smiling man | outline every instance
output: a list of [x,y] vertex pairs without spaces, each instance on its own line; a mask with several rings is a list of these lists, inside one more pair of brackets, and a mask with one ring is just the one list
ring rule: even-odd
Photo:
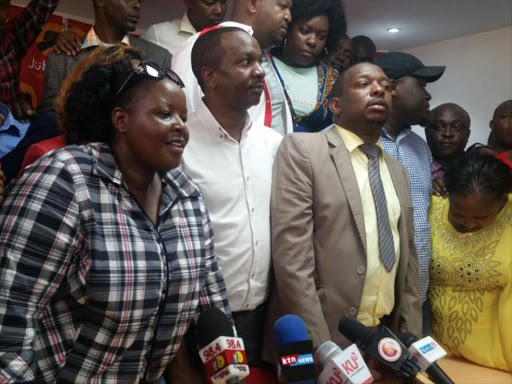
[[375,58],[374,63],[382,68],[385,73],[392,81],[392,87],[393,107],[382,132],[381,139],[383,148],[402,163],[410,175],[412,199],[414,210],[414,218],[415,240],[419,262],[419,278],[424,314],[423,321],[425,334],[429,333],[430,310],[426,299],[429,281],[429,268],[431,257],[431,228],[428,215],[432,193],[432,184],[431,175],[432,155],[426,142],[418,135],[411,130],[412,125],[420,125],[425,126],[430,112],[430,104],[431,96],[426,89],[427,84],[438,80],[442,75],[446,67],[442,66],[425,66],[419,59],[412,55],[400,52],[391,52]]
[[440,105],[432,110],[425,131],[426,139],[432,153],[433,160],[431,171],[432,179],[443,177],[448,167],[459,157],[465,153],[465,149],[470,135],[470,116],[463,108],[456,104],[452,103],[446,103]]
[[273,292],[268,324],[272,324],[279,315],[290,313],[300,316],[305,322],[315,347],[330,339],[344,349],[350,342],[338,332],[338,322],[341,316],[351,316],[369,327],[388,326],[396,333],[412,332],[419,336],[421,332],[421,305],[417,278],[418,274],[417,256],[414,246],[412,207],[407,171],[398,161],[384,151],[380,142],[381,130],[391,110],[390,81],[381,69],[371,63],[362,63],[351,67],[336,81],[330,106],[333,113],[334,126],[325,133],[293,133],[285,136],[276,156],[273,177],[271,204],[272,252],[276,288]]
[[190,133],[190,141],[184,154],[182,170],[200,187],[210,216],[215,236],[216,256],[225,278],[228,296],[238,334],[243,338],[253,377],[253,366],[260,366],[261,345],[264,322],[264,306],[269,290],[269,277],[271,260],[270,247],[270,197],[273,161],[282,136],[273,130],[251,120],[247,109],[258,104],[263,93],[265,73],[261,66],[262,53],[259,44],[250,34],[240,28],[226,27],[209,31],[199,37],[194,46],[191,57],[193,71],[205,95],[187,122]]
[[89,31],[81,45],[79,52],[76,56],[64,54],[50,53],[47,58],[42,103],[38,108],[38,112],[54,112],[53,104],[59,93],[61,84],[75,65],[95,48],[99,46],[106,46],[120,44],[132,46],[142,52],[146,60],[154,62],[162,68],[170,68],[171,62],[171,55],[167,50],[143,39],[135,37],[129,34],[135,31],[140,17],[142,0],[92,0],[95,14],[95,24]]

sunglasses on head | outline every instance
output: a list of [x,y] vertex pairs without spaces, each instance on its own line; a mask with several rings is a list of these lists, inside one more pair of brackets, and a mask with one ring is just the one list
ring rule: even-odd
[[115,94],[116,99],[126,87],[127,85],[134,76],[135,75],[143,75],[158,79],[162,79],[166,77],[175,83],[181,88],[186,87],[181,79],[175,72],[170,69],[163,69],[157,64],[153,62],[146,61],[142,61],[130,74]]

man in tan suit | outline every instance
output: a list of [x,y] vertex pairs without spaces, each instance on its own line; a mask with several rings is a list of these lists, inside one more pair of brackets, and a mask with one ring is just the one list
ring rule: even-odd
[[[421,305],[418,280],[418,262],[414,243],[413,212],[408,174],[400,163],[381,149],[379,137],[391,107],[390,82],[380,68],[370,63],[362,63],[349,68],[337,83],[330,105],[334,115],[334,125],[326,133],[306,134],[290,134],[283,139],[274,163],[271,206],[272,236],[272,254],[275,273],[275,286],[269,310],[269,327],[280,316],[287,313],[296,314],[304,320],[315,348],[327,340],[332,340],[344,349],[350,344],[337,330],[339,318],[350,315],[370,328],[384,324],[397,334],[408,331],[421,337]],[[266,352],[270,353],[273,347],[271,342]]]

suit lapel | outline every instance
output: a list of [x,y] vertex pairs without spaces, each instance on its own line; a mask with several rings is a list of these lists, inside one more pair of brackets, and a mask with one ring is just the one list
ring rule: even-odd
[[351,162],[350,155],[342,139],[339,135],[334,125],[326,133],[330,149],[330,154],[335,166],[355,221],[365,250],[366,252],[366,234],[364,221],[364,217],[361,198],[356,176]]

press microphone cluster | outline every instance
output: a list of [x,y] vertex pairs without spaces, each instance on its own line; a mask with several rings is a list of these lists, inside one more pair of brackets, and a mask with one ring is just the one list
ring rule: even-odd
[[[423,375],[420,371],[424,371],[427,367],[433,363],[438,356],[440,357],[446,354],[438,344],[434,342],[432,338],[426,338],[414,343],[417,339],[413,334],[405,334],[404,338],[408,343],[411,341],[410,351],[387,327],[382,327],[379,332],[375,332],[352,318],[345,315],[340,321],[338,327],[339,331],[348,339],[353,342],[363,351],[367,353],[376,360],[390,369],[401,378],[407,382],[413,382],[424,384],[430,383],[439,384],[454,384],[443,371],[444,377],[440,375],[432,375],[428,378]],[[410,339],[412,335],[414,339]]]
[[336,344],[331,341],[326,341],[317,349],[316,354],[319,364],[323,369],[318,378],[317,384],[369,384],[373,382],[373,378],[358,349],[354,344],[342,351]]
[[303,320],[294,315],[285,315],[280,318],[274,323],[273,332],[279,359],[278,366],[280,376],[289,384],[316,384],[316,373],[315,360],[312,341],[308,339],[307,330]]
[[199,352],[202,361],[206,369],[208,377],[213,384],[238,384],[241,380],[249,375],[249,368],[245,351],[244,344],[242,339],[234,336],[234,332],[230,321],[222,311],[216,308],[209,308],[202,312],[198,320],[198,344],[201,348]]

